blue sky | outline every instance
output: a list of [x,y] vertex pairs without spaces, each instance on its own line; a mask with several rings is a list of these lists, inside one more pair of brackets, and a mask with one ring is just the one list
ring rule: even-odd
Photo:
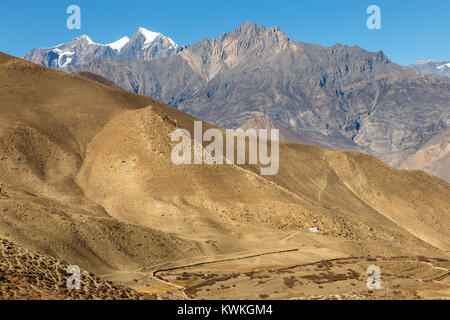
[[[278,25],[293,40],[330,46],[336,43],[351,45],[358,45],[370,51],[383,50],[394,62],[405,65],[422,59],[450,60],[450,0],[376,0],[372,1],[360,0],[270,0],[226,0],[221,1],[211,0],[172,1],[164,0],[129,0],[123,1],[87,0],[30,0],[14,1],[2,0],[0,8],[0,51],[17,56],[22,56],[31,49],[37,47],[48,47],[68,41],[82,34],[87,34],[97,43],[110,43],[126,35],[130,36],[141,26],[151,30],[163,33],[182,45],[192,44],[203,38],[214,38],[225,32],[231,31],[243,22],[251,21],[268,27]],[[80,6],[82,14],[82,30],[70,30],[66,28],[66,8],[73,4]],[[381,30],[370,30],[366,27],[367,7],[373,4],[381,8]]]

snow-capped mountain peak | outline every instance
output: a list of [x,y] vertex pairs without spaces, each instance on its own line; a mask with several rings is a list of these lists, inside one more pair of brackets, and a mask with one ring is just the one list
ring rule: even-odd
[[149,61],[170,56],[179,52],[180,48],[174,41],[158,32],[154,32],[140,26],[131,39],[123,48],[120,52],[118,59],[125,60],[140,60]]
[[441,75],[450,77],[450,62],[448,61],[434,60],[428,59],[430,60],[422,60],[408,66],[422,73],[429,74]]
[[143,46],[144,48],[148,46],[153,42],[159,37],[162,37],[168,40],[171,45],[176,48],[180,47],[171,39],[172,38],[167,37],[162,34],[158,32],[154,32],[142,27],[139,27],[137,33],[138,34],[142,35],[145,39]]
[[120,52],[125,45],[130,41],[130,38],[127,36],[124,37],[112,43],[105,45],[110,47],[113,49],[118,51],[119,54]]
[[181,49],[173,40],[160,33],[151,31],[140,26],[131,39],[126,36],[114,42],[107,44],[103,44],[95,43],[89,36],[85,35],[80,36],[67,43],[64,43],[50,48],[38,49],[34,49],[23,57],[23,59],[49,67],[57,69],[62,69],[69,66],[82,64],[99,59],[141,60],[148,61],[171,56],[179,52]]
[[73,40],[83,40],[87,42],[87,44],[92,44],[90,45],[96,44],[90,37],[86,35],[83,35]]
[[157,37],[163,35],[160,33],[154,32],[146,29],[142,27],[141,26],[138,30],[138,33],[144,36],[145,40],[144,44],[142,45],[146,46],[150,45]]

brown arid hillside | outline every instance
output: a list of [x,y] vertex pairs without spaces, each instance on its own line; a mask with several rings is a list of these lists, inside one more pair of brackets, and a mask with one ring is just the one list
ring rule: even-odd
[[84,300],[88,299],[117,300],[131,300],[154,299],[158,297],[138,293],[134,290],[105,280],[86,271],[81,271],[80,277],[84,285],[77,289],[71,290],[66,286],[68,263],[51,257],[39,254],[29,249],[26,249],[4,239],[0,239],[0,300],[11,299],[57,299]]
[[[450,241],[450,184],[420,171],[399,171],[367,155],[355,152],[333,151],[301,144],[280,143],[280,170],[275,176],[260,176],[259,165],[174,165],[171,160],[171,152],[176,143],[171,141],[171,134],[177,127],[193,131],[194,118],[148,97],[133,94],[85,78],[49,69],[0,53],[0,183],[0,237],[36,253],[75,264],[90,272],[131,287],[139,292],[169,298],[295,298],[330,297],[337,294],[341,298],[368,298],[365,269],[378,261],[383,271],[403,277],[401,282],[391,281],[398,292],[394,298],[446,298],[450,287],[448,281]],[[285,280],[291,267],[308,281]],[[262,287],[256,283],[267,276],[271,272],[270,282]],[[9,281],[18,275],[13,270],[4,277]],[[308,232],[311,225],[318,226],[319,233]],[[218,288],[220,281],[226,281],[228,285]],[[213,127],[205,122],[202,129]],[[384,293],[384,298],[394,297]]]
[[450,181],[450,129],[448,129],[434,137],[418,150],[417,152],[410,156],[402,163],[401,168],[410,169],[414,168],[423,170],[441,178],[447,181]]
[[88,72],[79,72],[75,74],[75,75],[83,77],[100,83],[102,84],[116,88],[121,88],[118,86],[113,82],[99,75]]
[[[71,76],[19,60],[3,54],[0,57],[1,108],[0,123],[0,179],[2,183],[0,228],[2,235],[9,234],[9,238],[47,254],[57,256],[67,261],[80,260],[80,265],[94,271],[135,265],[139,260],[153,262],[156,256],[171,258],[184,256],[187,249],[197,250],[195,244],[186,242],[173,235],[161,233],[155,230],[126,224],[111,218],[104,208],[86,198],[75,180],[84,162],[87,144],[111,119],[127,110],[135,110],[156,102],[149,98],[132,94],[97,83],[78,76]],[[160,243],[167,243],[167,249],[160,249]],[[145,245],[140,246],[140,239],[146,239]],[[129,241],[135,242],[131,247]]]

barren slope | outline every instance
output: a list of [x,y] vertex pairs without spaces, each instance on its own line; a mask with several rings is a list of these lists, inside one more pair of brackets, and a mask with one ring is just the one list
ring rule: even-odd
[[[285,230],[306,230],[315,219],[319,220],[322,231],[331,235],[360,240],[375,240],[408,248],[423,247],[425,242],[443,250],[450,249],[449,184],[443,181],[420,173],[398,171],[369,156],[360,153],[332,151],[298,144],[282,144],[280,152],[280,171],[276,176],[261,177],[257,166],[250,172],[234,165],[173,165],[170,155],[172,148],[176,143],[170,141],[171,134],[179,126],[193,129],[191,120],[179,112],[168,113],[162,108],[149,107],[136,111],[126,112],[112,120],[88,145],[84,164],[78,177],[78,183],[90,199],[101,204],[112,216],[130,223],[154,227],[161,230],[180,233],[185,237],[198,240],[204,232],[220,237],[225,223],[233,222],[254,227]],[[228,240],[232,239],[231,235],[225,234]]]
[[410,169],[418,169],[423,170],[448,181],[450,181],[450,129],[448,129],[431,139],[415,153],[409,157],[401,164],[401,168]]
[[[103,208],[85,198],[74,180],[83,163],[86,144],[112,117],[125,111],[157,102],[149,98],[128,93],[76,76],[67,77],[64,73],[44,68],[0,53],[0,111],[0,181],[3,185],[0,201],[0,235],[43,253],[59,257],[67,261],[72,261],[92,271],[104,271],[119,268],[131,268],[144,261],[153,262],[187,255],[186,250],[190,248],[195,252],[197,245],[179,240],[176,236],[137,226],[127,225],[111,218]],[[166,248],[162,249],[161,244],[174,243]]]
[[154,299],[157,297],[140,294],[129,288],[110,282],[98,277],[91,273],[82,270],[80,275],[81,285],[79,290],[69,290],[67,287],[67,278],[71,275],[66,273],[69,263],[51,257],[42,255],[14,244],[4,239],[0,239],[0,300],[9,299],[106,299],[120,300],[125,299],[135,300],[136,299]]
[[[247,265],[251,269],[272,263],[267,253],[291,250],[311,250],[310,256],[317,260],[334,257],[381,255],[424,255],[449,258],[445,251],[450,250],[450,187],[448,183],[421,172],[396,170],[369,156],[354,152],[338,152],[305,145],[282,143],[280,151],[280,172],[274,176],[259,176],[259,166],[211,165],[173,165],[170,155],[174,143],[169,140],[175,128],[185,128],[192,132],[194,118],[149,98],[128,93],[90,80],[47,69],[0,53],[0,180],[3,184],[0,200],[0,236],[31,249],[75,264],[97,273],[132,284],[135,277],[149,280],[153,271],[164,266],[176,266],[205,261],[263,254],[258,266]],[[320,234],[310,234],[307,229],[318,219]],[[301,257],[294,254],[281,262],[296,264]]]

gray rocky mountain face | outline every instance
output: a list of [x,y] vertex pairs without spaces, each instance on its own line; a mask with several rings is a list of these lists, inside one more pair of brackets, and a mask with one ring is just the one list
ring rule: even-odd
[[267,28],[250,23],[246,23],[216,39],[205,39],[175,55],[151,61],[139,61],[97,60],[65,69],[70,72],[87,71],[102,75],[127,90],[151,96],[199,118],[227,128],[238,128],[253,119],[263,116],[268,117],[304,142],[338,149],[351,149],[367,152],[394,166],[399,166],[405,158],[415,153],[434,136],[447,129],[450,124],[450,78],[422,74],[392,62],[381,52],[368,52],[359,47],[338,45],[327,47],[292,41],[278,28]]
[[34,49],[23,57],[23,59],[48,67],[56,69],[60,69],[70,65],[77,65],[89,62],[96,59],[107,59],[116,57],[117,53],[115,50],[108,46],[96,44],[87,36],[82,36],[77,38],[66,44],[62,44],[49,49]]
[[450,77],[450,61],[425,60],[421,61],[419,61],[413,64],[409,65],[409,67],[417,71],[427,74],[432,74],[445,76]]
[[178,53],[181,49],[174,41],[159,33],[154,33],[143,28],[139,28],[131,39],[126,37],[114,43],[108,45],[104,45],[95,43],[86,35],[75,39],[68,43],[59,45],[51,48],[39,49],[34,49],[24,56],[23,59],[48,67],[56,69],[61,69],[70,66],[74,66],[90,62],[95,60],[116,59],[127,61],[130,60],[138,60],[149,61],[155,59],[167,57]]

